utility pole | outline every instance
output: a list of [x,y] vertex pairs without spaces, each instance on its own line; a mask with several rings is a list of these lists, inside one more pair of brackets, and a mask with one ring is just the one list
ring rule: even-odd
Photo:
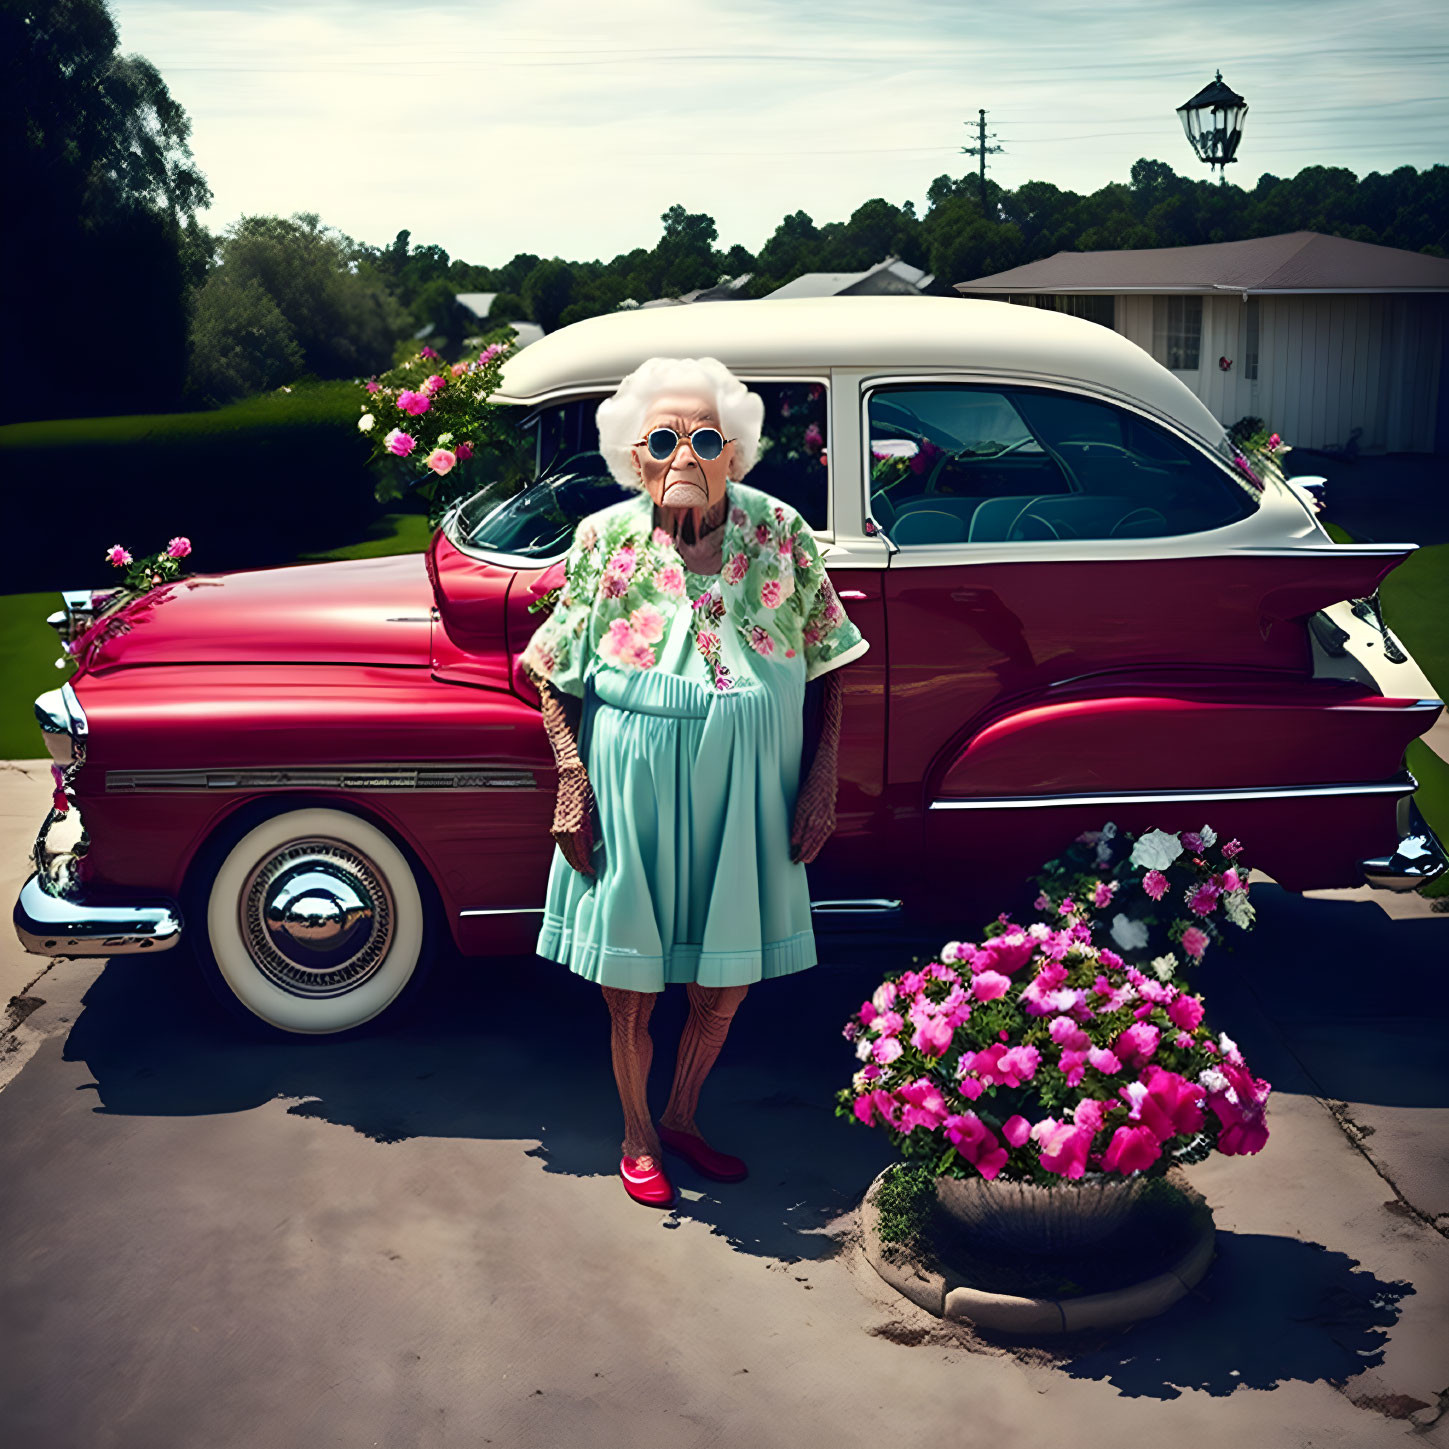
[[984,108],[978,111],[978,146],[960,148],[964,154],[980,157],[979,173],[980,179],[980,204],[984,215],[986,208],[986,157],[988,153],[1000,153],[1003,148],[998,145],[987,146],[986,115]]

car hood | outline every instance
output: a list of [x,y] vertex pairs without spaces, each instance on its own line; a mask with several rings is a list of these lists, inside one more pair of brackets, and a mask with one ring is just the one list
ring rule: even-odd
[[97,621],[76,641],[75,654],[85,668],[103,670],[117,667],[194,662],[225,663],[290,662],[427,666],[429,662],[433,595],[422,553],[374,559],[340,561],[225,573],[193,575],[155,588]]

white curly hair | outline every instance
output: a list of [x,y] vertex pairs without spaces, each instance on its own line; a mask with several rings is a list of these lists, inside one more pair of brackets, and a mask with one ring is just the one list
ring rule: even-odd
[[638,443],[646,417],[658,397],[674,394],[703,397],[714,405],[726,438],[734,440],[735,460],[731,477],[739,481],[756,463],[764,417],[764,402],[714,357],[688,358],[651,357],[624,378],[614,394],[599,404],[596,414],[599,449],[617,481],[623,486],[643,491],[644,484],[634,467],[630,449]]

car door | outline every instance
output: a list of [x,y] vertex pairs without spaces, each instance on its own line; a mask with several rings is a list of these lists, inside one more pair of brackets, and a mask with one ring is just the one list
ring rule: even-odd
[[[1333,600],[1368,595],[1413,546],[1340,547],[1323,539],[1300,506],[1229,472],[1203,448],[1126,404],[1065,387],[899,375],[867,382],[861,397],[870,515],[894,546],[884,585],[891,648],[886,786],[895,803],[902,853],[915,847],[938,884],[955,865],[987,856],[1005,878],[1036,868],[1078,830],[1101,825],[1103,814],[1201,809],[1204,794],[1228,795],[1239,818],[1275,835],[1280,867],[1290,873],[1312,850],[1288,860],[1289,832],[1248,809],[1241,792],[1294,801],[1297,822],[1307,788],[1342,787],[1338,819],[1359,819],[1358,838],[1393,818],[1405,743],[1430,723],[1418,700],[1388,701],[1346,680],[1315,679],[1306,618]],[[1347,855],[1323,854],[1321,869],[1342,872]]]

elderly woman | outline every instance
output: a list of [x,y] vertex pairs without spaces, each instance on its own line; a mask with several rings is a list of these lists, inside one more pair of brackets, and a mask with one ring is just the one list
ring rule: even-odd
[[[742,482],[758,455],[764,403],[715,359],[651,358],[630,374],[596,412],[600,449],[616,479],[639,494],[587,517],[577,526],[555,610],[530,640],[521,662],[539,692],[559,773],[553,857],[538,953],[601,985],[611,1017],[613,1068],[625,1116],[620,1175],[629,1196],[653,1207],[673,1204],[660,1147],[718,1181],[740,1181],[746,1164],[709,1146],[695,1126],[698,1096],[749,985],[817,964],[805,870],[833,830],[840,695],[837,669],[869,647],[840,605],[808,527],[790,506]],[[656,1130],[645,1094],[653,1047],[647,1026],[656,995],[669,983],[685,983],[690,1005],[671,1093]],[[806,683],[823,676],[819,734],[807,777],[801,785]]]

